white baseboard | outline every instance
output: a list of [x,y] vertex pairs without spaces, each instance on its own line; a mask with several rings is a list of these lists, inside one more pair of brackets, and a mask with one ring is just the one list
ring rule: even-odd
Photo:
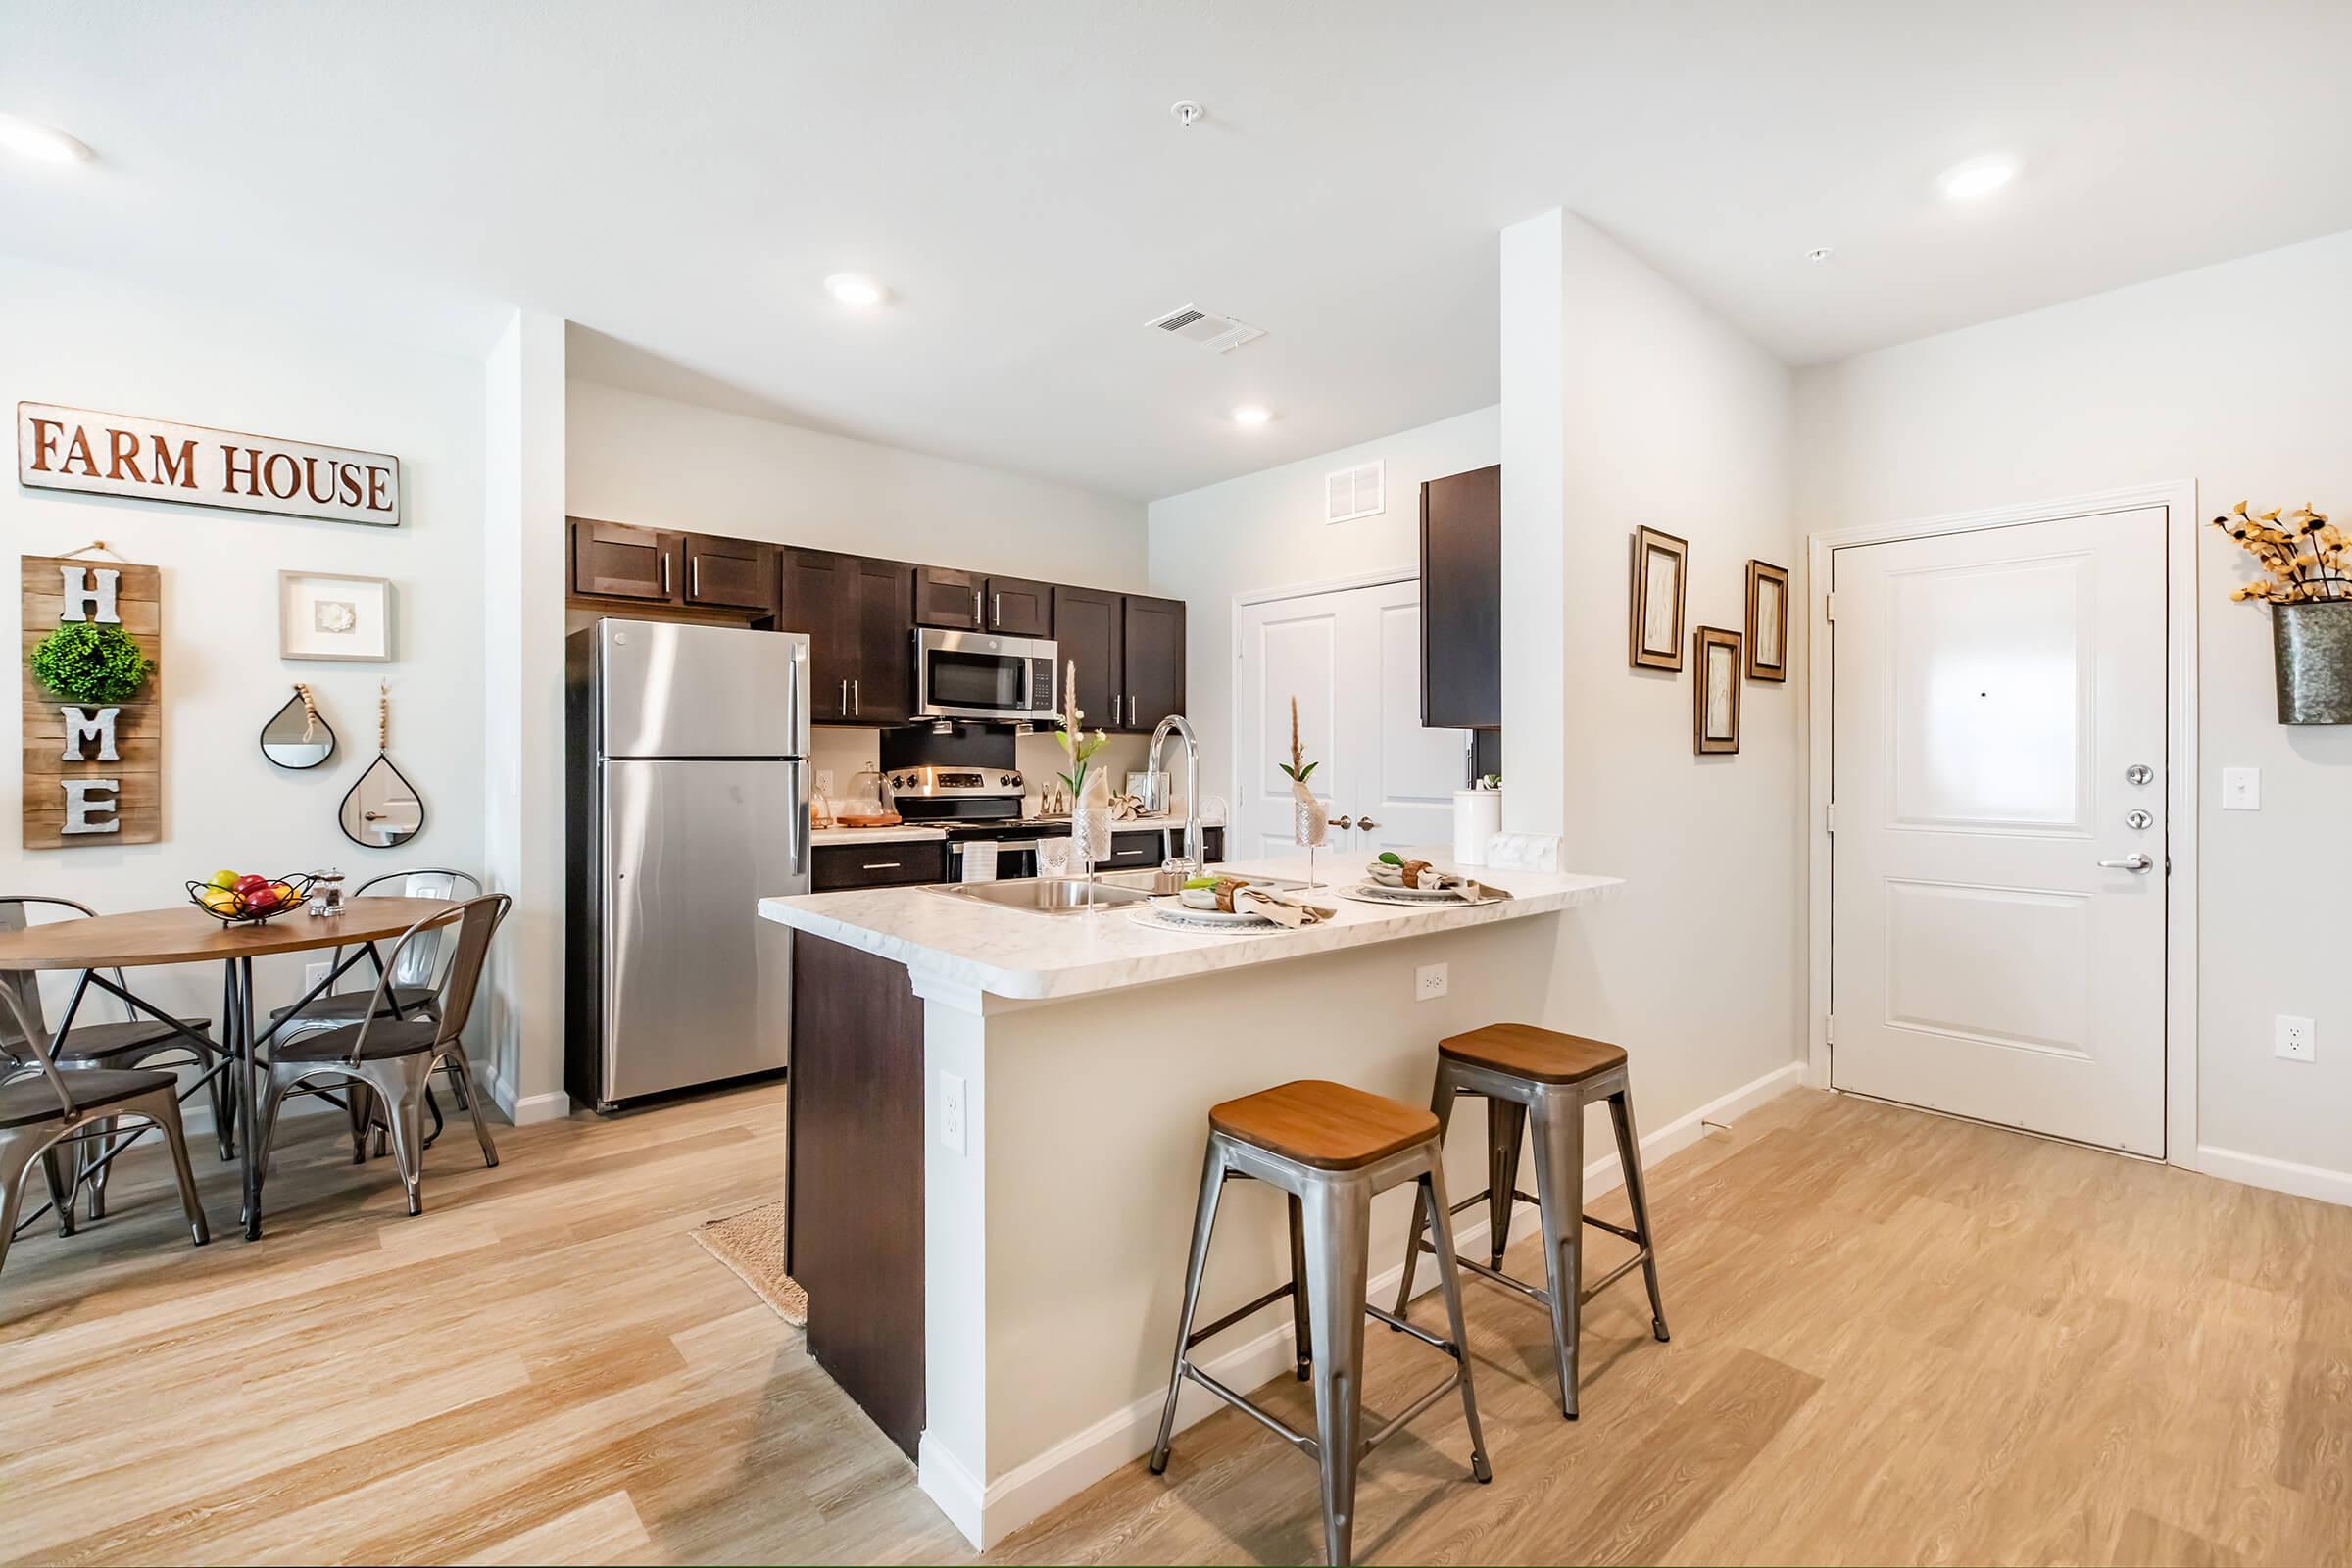
[[[1017,1529],[1152,1447],[1165,1396],[1162,1391],[1138,1399],[984,1486],[925,1432],[919,1446],[918,1484],[977,1548],[988,1550]],[[1645,1169],[1701,1139],[1704,1122],[1727,1123],[1802,1082],[1804,1062],[1793,1061],[1642,1136],[1641,1146]],[[1247,1391],[1295,1368],[1292,1324],[1286,1312],[1272,1328],[1198,1364],[1225,1385]],[[1222,1406],[1222,1401],[1189,1382],[1180,1393],[1176,1426],[1180,1432]],[[1623,1185],[1613,1149],[1587,1166],[1584,1183],[1588,1200]],[[1400,1261],[1368,1276],[1367,1298],[1378,1302],[1394,1295],[1403,1271]],[[1482,1255],[1489,1222],[1482,1216],[1456,1229],[1457,1249],[1465,1255]],[[1513,1243],[1537,1231],[1540,1217],[1532,1204],[1516,1205],[1510,1230]],[[1432,1272],[1421,1272],[1425,1292],[1436,1287]]]
[[2352,1172],[2297,1163],[2208,1145],[2199,1145],[2196,1150],[2196,1169],[2205,1174],[2257,1187],[2352,1206]]
[[986,1532],[984,1488],[957,1459],[926,1430],[917,1440],[918,1486],[977,1548],[991,1544]]
[[571,1102],[567,1094],[560,1092],[516,1098],[491,1062],[476,1062],[473,1067],[474,1077],[510,1124],[517,1127],[565,1118],[571,1113]]

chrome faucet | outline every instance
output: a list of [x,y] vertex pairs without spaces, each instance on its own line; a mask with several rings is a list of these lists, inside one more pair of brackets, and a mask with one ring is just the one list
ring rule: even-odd
[[1183,740],[1185,751],[1186,814],[1184,856],[1168,858],[1162,869],[1188,877],[1200,874],[1205,864],[1205,842],[1200,815],[1200,791],[1198,743],[1194,732],[1184,716],[1171,713],[1157,722],[1147,755],[1147,772],[1159,772],[1162,747],[1171,731]]

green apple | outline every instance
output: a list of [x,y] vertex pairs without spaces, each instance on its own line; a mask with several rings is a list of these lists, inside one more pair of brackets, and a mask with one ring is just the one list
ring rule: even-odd
[[214,872],[208,880],[210,886],[225,890],[234,888],[239,878],[239,874],[232,870],[223,868]]

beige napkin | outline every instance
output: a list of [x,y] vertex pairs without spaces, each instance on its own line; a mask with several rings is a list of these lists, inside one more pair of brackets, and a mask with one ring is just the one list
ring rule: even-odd
[[1297,929],[1334,919],[1337,909],[1296,903],[1250,888],[1243,888],[1234,895],[1237,908],[1246,906],[1250,912],[1260,913],[1289,928]]

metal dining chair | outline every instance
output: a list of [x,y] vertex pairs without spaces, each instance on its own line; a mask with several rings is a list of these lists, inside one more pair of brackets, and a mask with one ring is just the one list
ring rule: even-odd
[[[432,1017],[448,955],[438,927],[405,956],[385,966],[392,979],[385,1011],[402,1016]],[[465,871],[448,868],[416,868],[382,874],[359,885],[352,897],[387,896],[459,900],[482,896],[481,880]],[[362,1019],[373,993],[355,989],[317,998],[295,1017],[293,1006],[273,1008],[272,1020],[282,1020],[277,1037],[282,1040],[313,1032],[343,1027]],[[368,1133],[373,1119],[363,1086],[345,1093],[351,1121],[355,1164],[366,1160]],[[449,1076],[461,1109],[470,1110],[469,1086],[452,1069]],[[427,1101],[438,1132],[441,1121],[438,1105]],[[340,965],[345,950],[337,948],[331,961]],[[386,1130],[378,1128],[379,1154]]]
[[195,1245],[205,1245],[210,1237],[187,1155],[175,1075],[170,1071],[91,1066],[64,1070],[53,1052],[35,989],[27,1007],[24,987],[0,987],[0,1012],[21,1045],[20,1070],[0,1083],[0,1268],[18,1228],[24,1182],[34,1161],[39,1158],[61,1217],[71,1215],[73,1193],[60,1155],[61,1146],[104,1146],[123,1117],[143,1118],[162,1129],[171,1150],[183,1205]]
[[[467,1092],[465,1099],[487,1167],[496,1167],[499,1158],[470,1081],[470,1067],[461,1038],[478,989],[492,936],[513,905],[510,895],[494,894],[470,899],[417,922],[403,933],[357,1022],[273,1042],[259,1114],[256,1156],[266,1181],[276,1114],[286,1095],[307,1084],[356,1085],[374,1095],[385,1109],[391,1149],[406,1189],[409,1213],[420,1213],[423,1104],[433,1071],[446,1064]],[[395,1016],[388,1006],[393,978],[422,941],[439,945],[445,928],[454,928],[452,950],[434,995],[431,1016]]]
[[[197,1083],[183,1090],[182,1099],[202,1089],[209,1093],[217,1145],[222,1161],[235,1157],[232,1075],[224,1069],[229,1054],[209,1038],[210,1018],[180,1018],[174,1023],[140,1015],[126,1003],[121,1003],[124,1016],[122,1022],[78,1023],[51,1047],[56,1065],[68,1071],[196,1066],[204,1069]],[[48,1030],[37,975],[18,970],[0,976],[0,984],[15,993],[16,1007],[0,1008],[0,1062],[16,1073],[31,1068],[24,1034],[14,1021],[19,1010]],[[75,1178],[86,1190],[90,1219],[104,1218],[111,1160],[105,1157],[111,1126],[95,1140],[81,1142]],[[76,901],[53,896],[0,896],[0,932],[26,930],[34,907],[69,911],[67,918],[92,918],[96,911]],[[109,971],[118,990],[128,990],[121,969]],[[60,1204],[61,1228],[71,1232],[73,1216]]]

